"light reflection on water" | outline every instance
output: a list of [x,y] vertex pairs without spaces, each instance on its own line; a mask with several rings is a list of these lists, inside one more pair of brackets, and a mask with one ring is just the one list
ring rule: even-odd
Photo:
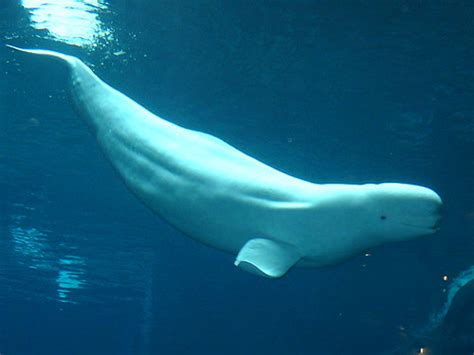
[[69,295],[73,290],[83,288],[85,284],[85,280],[83,278],[84,271],[82,267],[84,266],[84,261],[80,258],[75,256],[71,256],[68,258],[64,258],[59,260],[60,269],[56,280],[58,285],[58,296],[60,301],[65,302],[73,302],[68,299]]
[[[22,266],[39,273],[57,273],[56,281],[57,295],[57,300],[61,302],[76,303],[72,298],[74,290],[84,288],[86,282],[84,278],[84,271],[85,263],[83,259],[77,256],[71,255],[62,255],[59,260],[56,252],[52,250],[48,236],[46,232],[34,227],[29,227],[14,225],[9,228],[10,235],[12,239],[13,251],[19,264]],[[22,221],[22,216],[13,219],[17,221]]]
[[[132,232],[123,238],[110,238],[110,227],[100,231],[86,221],[88,227],[86,231],[74,226],[75,233],[64,232],[63,226],[66,222],[59,218],[50,221],[38,220],[38,208],[15,203],[17,211],[8,217],[5,232],[0,239],[0,299],[35,300],[75,305],[86,304],[106,304],[113,300],[129,301],[143,299],[144,293],[150,298],[151,278],[149,269],[153,259],[152,247],[144,240],[137,241],[130,237]],[[125,225],[122,230],[127,230]]]
[[20,263],[24,264],[31,269],[39,269],[48,270],[50,267],[50,260],[53,256],[53,254],[49,248],[46,239],[47,235],[43,232],[33,227],[10,226],[10,232],[13,242],[13,250],[19,257]]
[[107,9],[107,5],[105,1],[101,0],[22,0],[22,5],[29,13],[32,27],[38,30],[46,30],[49,38],[72,45],[83,47],[94,47],[101,41],[107,42],[113,39],[112,30],[106,26],[100,21],[99,14]]

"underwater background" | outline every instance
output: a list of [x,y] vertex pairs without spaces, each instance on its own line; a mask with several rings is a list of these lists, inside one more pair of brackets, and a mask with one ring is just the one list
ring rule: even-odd
[[[327,1],[109,0],[0,0],[0,296],[0,351],[1,355],[32,354],[362,354],[408,354],[427,353],[438,335],[435,330],[456,291],[474,277],[474,138],[474,3],[467,1]],[[440,194],[445,204],[441,232],[419,240],[380,247],[340,265],[319,269],[294,269],[281,280],[267,280],[239,271],[233,264],[234,257],[199,244],[169,226],[135,199],[116,175],[70,103],[64,70],[50,62],[14,53],[3,44],[56,50],[82,58],[102,79],[157,114],[179,125],[213,134],[254,157],[289,174],[317,183],[403,182],[428,186]],[[449,319],[467,343],[457,354],[473,354],[474,335],[461,325],[474,314],[474,294],[470,303]],[[454,337],[441,340],[448,350]]]

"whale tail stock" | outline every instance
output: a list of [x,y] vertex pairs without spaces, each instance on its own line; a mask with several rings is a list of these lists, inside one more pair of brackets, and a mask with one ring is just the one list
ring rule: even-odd
[[57,52],[48,50],[38,49],[25,49],[17,47],[12,45],[6,44],[6,48],[7,47],[16,51],[40,56],[48,57],[56,60],[66,65],[71,73],[79,67],[81,66],[87,68],[90,72],[90,69],[86,66],[78,59],[74,57]]
[[61,53],[48,50],[32,49],[26,49],[20,48],[6,43],[6,47],[10,48],[16,51],[27,53],[44,56],[47,56],[59,59],[68,63],[72,62],[74,58],[70,56]]
[[66,65],[69,70],[71,77],[73,81],[79,74],[83,77],[90,76],[94,77],[96,80],[98,79],[89,67],[85,65],[82,61],[75,57],[57,52],[49,50],[37,49],[26,49],[20,48],[6,43],[6,47],[7,47],[16,51],[35,55],[47,57],[58,60],[60,62]]
[[[78,107],[77,101],[84,100],[84,97],[89,96],[89,99],[96,95],[96,90],[102,90],[107,86],[98,76],[94,74],[92,70],[78,58],[72,56],[49,50],[37,49],[24,49],[12,45],[6,44],[6,47],[19,52],[50,58],[59,62],[67,68],[73,98],[76,103],[76,107]],[[80,115],[95,127],[95,123],[92,122],[90,115]]]

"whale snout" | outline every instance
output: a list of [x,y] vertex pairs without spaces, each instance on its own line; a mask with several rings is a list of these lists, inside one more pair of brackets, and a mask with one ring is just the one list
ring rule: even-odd
[[431,189],[421,186],[405,184],[388,183],[379,185],[378,201],[379,203],[378,208],[386,214],[383,223],[387,236],[388,234],[392,240],[405,240],[435,233],[440,228],[442,212],[442,200],[438,194]]
[[423,220],[425,217],[427,221],[423,224],[433,232],[436,232],[439,228],[441,223],[442,215],[442,201],[440,197],[437,193],[430,189],[425,187],[415,186],[413,191],[414,207],[417,211],[413,211],[414,217]]
[[441,221],[442,211],[442,207],[443,203],[440,197],[437,193],[430,189],[423,187],[416,186],[413,192],[413,196],[415,208],[417,208],[420,214],[425,214],[431,217],[430,228],[434,229],[438,229]]
[[432,212],[434,221],[431,226],[431,229],[435,232],[439,230],[441,225],[442,219],[442,202],[440,198],[439,197],[439,201],[434,208],[433,213]]
[[427,229],[428,234],[438,231],[441,223],[442,212],[441,214],[442,206],[442,201],[439,195],[432,190],[424,187],[416,186],[408,187],[406,192],[407,196],[407,205],[406,218],[413,221],[414,226],[418,226]]

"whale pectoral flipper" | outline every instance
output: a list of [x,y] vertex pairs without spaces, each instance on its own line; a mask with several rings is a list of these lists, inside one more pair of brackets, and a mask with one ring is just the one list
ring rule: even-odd
[[234,264],[244,270],[262,276],[273,278],[278,278],[284,276],[292,266],[293,266],[300,260],[301,256],[295,247],[291,245],[277,241],[261,238],[256,238],[248,241],[242,248],[236,258]]

